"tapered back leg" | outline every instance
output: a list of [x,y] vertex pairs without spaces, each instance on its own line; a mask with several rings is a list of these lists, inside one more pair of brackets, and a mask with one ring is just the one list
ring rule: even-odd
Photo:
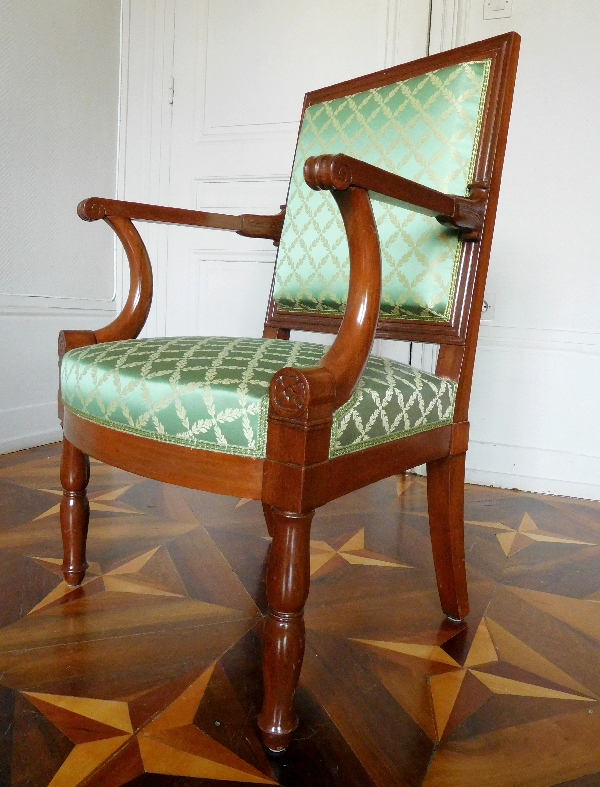
[[60,519],[64,554],[62,567],[64,579],[69,585],[76,586],[83,581],[87,567],[86,556],[86,543],[89,519],[89,504],[86,491],[89,479],[89,457],[63,437],[63,445],[60,476],[63,492],[60,508]]
[[452,620],[462,620],[468,615],[469,609],[465,564],[464,539],[464,482],[466,453],[454,455],[427,464],[427,487],[429,520],[433,554],[438,590],[443,611]]

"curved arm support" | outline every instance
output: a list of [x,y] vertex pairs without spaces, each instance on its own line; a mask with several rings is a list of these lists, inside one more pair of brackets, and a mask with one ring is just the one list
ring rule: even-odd
[[144,244],[140,236],[130,219],[116,216],[105,217],[105,221],[112,227],[123,245],[128,259],[130,272],[130,282],[128,298],[122,310],[115,320],[105,327],[95,331],[96,339],[98,343],[135,338],[139,335],[146,321],[151,305],[153,288],[151,264]]
[[412,211],[435,217],[440,223],[457,229],[462,240],[478,240],[482,229],[488,191],[488,185],[484,183],[469,184],[471,198],[451,195],[430,188],[344,154],[326,154],[306,159],[304,170],[305,180],[310,187],[316,190],[346,190],[352,185],[395,199]]
[[340,209],[347,235],[350,254],[350,275],[348,301],[343,319],[335,341],[316,367],[300,368],[284,368],[275,375],[270,385],[270,401],[273,411],[284,418],[317,420],[328,417],[349,399],[362,373],[371,349],[377,325],[381,298],[381,262],[378,236],[367,190],[352,187],[344,191],[334,191],[333,195]]
[[368,359],[377,326],[381,299],[381,259],[378,235],[367,190],[352,187],[346,191],[332,191],[341,213],[348,238],[350,257],[350,276],[347,306],[339,331],[334,342],[319,364],[333,375],[336,381],[335,408],[339,407],[349,399],[362,373]]

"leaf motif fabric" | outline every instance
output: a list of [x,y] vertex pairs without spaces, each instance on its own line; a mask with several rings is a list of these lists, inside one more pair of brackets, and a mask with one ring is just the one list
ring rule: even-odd
[[[312,366],[322,358],[328,347],[317,344],[277,340],[218,337],[186,337],[122,341],[89,346],[67,352],[62,361],[61,388],[64,405],[78,416],[110,428],[153,439],[190,447],[260,458],[265,456],[269,384],[275,373],[284,366]],[[330,451],[333,457],[452,422],[456,384],[452,382],[393,361],[371,356],[359,383],[350,400],[334,414]]]
[[[472,178],[491,61],[483,60],[446,67],[421,76],[308,107],[305,112],[294,163],[276,271],[274,299],[281,311],[343,315],[347,299],[349,264],[348,244],[339,210],[329,191],[313,192],[304,182],[303,167],[308,156],[344,153],[443,192],[464,195]],[[371,203],[378,230],[382,258],[383,282],[380,315],[389,319],[449,320],[462,244],[455,231],[442,227],[434,218],[415,213],[393,200],[370,193]]]

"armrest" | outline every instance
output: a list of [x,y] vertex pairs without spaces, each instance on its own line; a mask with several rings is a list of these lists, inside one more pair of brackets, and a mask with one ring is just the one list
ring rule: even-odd
[[84,338],[80,332],[65,331],[61,333],[61,353],[85,343],[89,344],[136,338],[144,326],[151,306],[153,289],[151,264],[144,244],[131,220],[136,220],[228,230],[244,236],[270,239],[277,245],[281,235],[285,211],[283,206],[279,214],[270,216],[247,214],[237,216],[165,207],[93,197],[82,201],[76,210],[81,219],[88,221],[105,220],[117,234],[127,255],[130,271],[130,286],[127,300],[122,310],[112,323],[94,332],[87,332]]
[[475,183],[469,185],[472,196],[468,198],[443,193],[344,154],[324,155],[307,158],[304,169],[304,176],[308,185],[315,190],[343,191],[353,186],[365,189],[397,200],[413,211],[433,216],[442,224],[458,229],[462,240],[474,241],[479,239],[483,225],[488,189],[487,184]]
[[233,231],[244,236],[271,239],[276,245],[280,240],[284,217],[284,206],[279,214],[270,215],[243,214],[238,216],[144,204],[92,197],[81,202],[76,210],[81,219],[88,221],[117,217],[134,220],[192,226]]
[[348,239],[350,255],[350,277],[347,305],[341,327],[333,344],[317,366],[312,368],[287,368],[280,371],[271,381],[270,400],[273,411],[285,418],[311,420],[321,417],[323,404],[338,408],[349,399],[362,373],[372,346],[378,320],[381,295],[381,259],[377,231],[368,195],[370,191],[398,200],[411,210],[436,217],[439,222],[457,228],[463,240],[479,240],[489,190],[486,184],[471,184],[472,198],[449,195],[342,154],[311,157],[305,162],[304,175],[307,185],[316,190],[330,190],[341,212]]

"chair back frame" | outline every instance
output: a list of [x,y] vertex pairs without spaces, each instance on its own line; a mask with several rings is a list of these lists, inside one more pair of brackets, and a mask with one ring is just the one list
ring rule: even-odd
[[[485,205],[484,230],[478,242],[463,241],[451,313],[448,322],[428,322],[423,320],[379,318],[375,338],[441,344],[437,373],[461,381],[461,388],[466,386],[469,390],[491,244],[518,56],[518,39],[513,33],[469,45],[307,93],[305,98],[302,117],[309,106],[418,76],[427,72],[471,60],[491,59],[491,64],[471,192],[482,195]],[[291,313],[280,310],[274,300],[272,286],[265,322],[265,336],[288,337],[291,330],[338,333],[342,318],[336,315]],[[465,420],[465,397],[461,395],[458,410],[459,420]]]

